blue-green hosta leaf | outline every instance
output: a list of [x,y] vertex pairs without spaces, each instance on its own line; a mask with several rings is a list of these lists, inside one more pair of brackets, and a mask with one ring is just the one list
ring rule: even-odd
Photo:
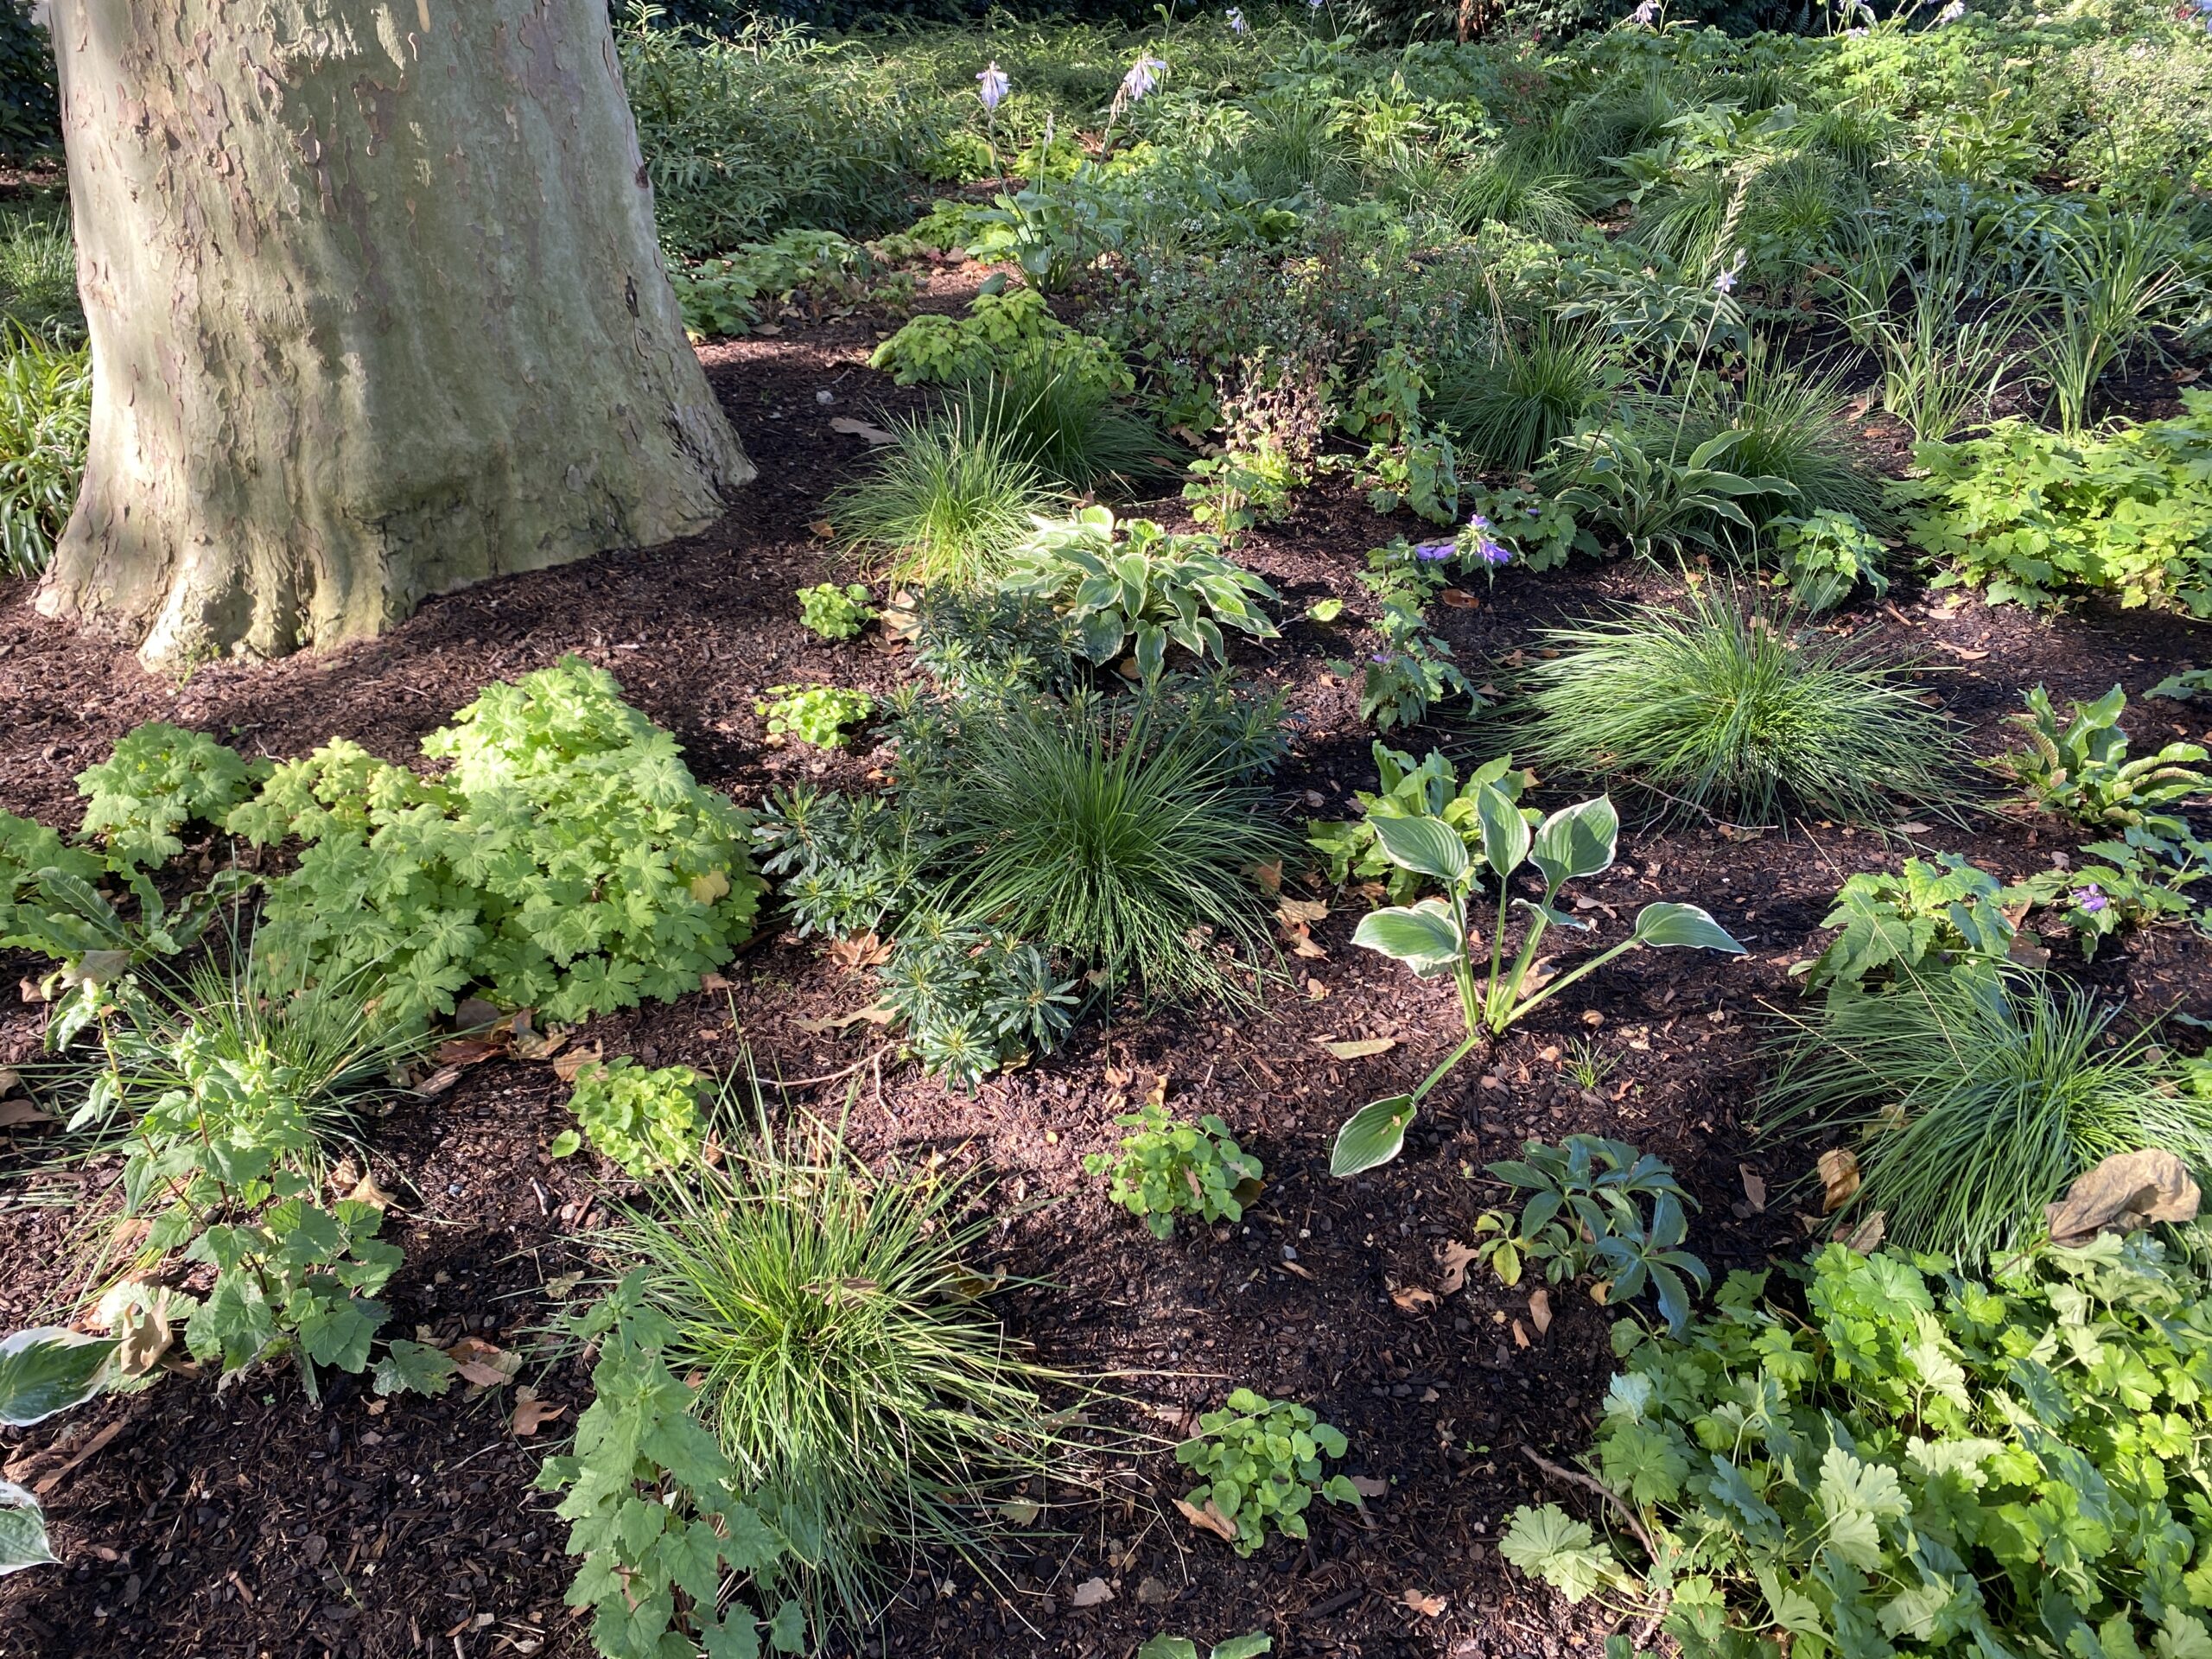
[[1141,678],[1148,681],[1157,677],[1164,664],[1167,639],[1166,631],[1156,624],[1147,623],[1140,626],[1135,631],[1134,657]]
[[1418,974],[1427,976],[1446,969],[1460,959],[1465,944],[1450,906],[1433,898],[1410,906],[1389,906],[1369,913],[1357,924],[1353,943],[1407,963]]
[[0,1577],[28,1567],[54,1563],[57,1558],[52,1553],[41,1509],[33,1493],[12,1482],[0,1481]]
[[1483,784],[1474,791],[1473,802],[1485,861],[1501,880],[1511,874],[1528,856],[1531,841],[1531,829],[1511,798],[1491,785]]
[[1369,819],[1385,855],[1400,867],[1453,884],[1462,880],[1471,865],[1466,846],[1457,831],[1439,817],[1383,816]]
[[1377,1100],[1361,1109],[1341,1126],[1332,1154],[1332,1175],[1341,1178],[1357,1174],[1395,1159],[1402,1150],[1405,1131],[1418,1110],[1411,1096],[1401,1095]]
[[1568,1516],[1555,1504],[1548,1503],[1536,1507],[1522,1506],[1514,1511],[1499,1549],[1505,1560],[1558,1589],[1572,1604],[1586,1598],[1598,1587],[1611,1563],[1595,1546],[1593,1533],[1588,1524]]
[[1631,937],[1637,944],[1659,947],[1686,947],[1714,950],[1734,955],[1745,955],[1745,947],[1721,928],[1707,912],[1696,906],[1662,900],[1645,906],[1638,914]]
[[1569,880],[1586,878],[1610,868],[1616,855],[1619,822],[1618,814],[1608,797],[1600,797],[1561,809],[1548,816],[1536,829],[1529,856],[1545,879],[1548,893],[1554,893]]
[[115,1339],[92,1337],[61,1328],[39,1327],[14,1333],[0,1342],[0,1423],[24,1427],[90,1399],[105,1384],[106,1364],[118,1345]]

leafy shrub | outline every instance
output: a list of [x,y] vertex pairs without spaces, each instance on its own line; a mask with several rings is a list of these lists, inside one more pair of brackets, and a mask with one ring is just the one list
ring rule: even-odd
[[877,615],[869,605],[868,589],[857,582],[841,588],[832,582],[826,582],[798,590],[802,626],[822,639],[840,642],[857,637]]
[[746,335],[761,323],[763,306],[791,302],[804,290],[816,304],[842,301],[849,306],[896,304],[911,300],[915,283],[912,276],[883,270],[882,251],[874,245],[856,244],[830,231],[787,229],[765,242],[747,244],[722,257],[669,265],[669,276],[689,336],[695,341]]
[[691,778],[673,738],[624,702],[613,677],[572,657],[512,684],[493,686],[423,742],[425,754],[452,762],[443,779],[428,782],[342,740],[275,769],[256,798],[232,810],[226,827],[258,846],[294,839],[303,843],[295,871],[271,881],[256,944],[257,963],[280,987],[335,981],[370,988],[380,1016],[400,1024],[448,1012],[470,986],[560,1022],[690,992],[747,936],[764,885],[750,867],[745,815]]
[[[1806,1319],[1760,1274],[1731,1274],[1713,1312],[1678,1340],[1617,1325],[1635,1344],[1607,1395],[1593,1461],[1602,1484],[1635,1512],[1665,1557],[1650,1582],[1671,1592],[1663,1628],[1692,1659],[1725,1659],[1758,1650],[1778,1627],[1808,1651],[2189,1654],[2206,1645],[2200,1510],[2193,1498],[2208,1478],[2200,1357],[2211,1331],[2200,1274],[2164,1257],[2155,1243],[2106,1237],[2088,1251],[2049,1250],[2008,1264],[1993,1282],[1961,1276],[1938,1259],[1829,1245],[1804,1269]],[[1582,1523],[1551,1505],[1516,1511],[1500,1554],[1579,1600],[1602,1584],[1641,1587]]]
[[875,931],[906,912],[920,897],[925,852],[913,813],[877,794],[823,793],[803,785],[772,791],[761,807],[753,830],[765,874],[772,878],[799,935],[842,936]]
[[1021,454],[1017,439],[1001,426],[971,426],[957,411],[953,416],[899,426],[896,443],[880,457],[872,474],[831,496],[827,514],[849,548],[878,548],[892,556],[886,573],[893,582],[971,584],[994,575],[1039,515],[1060,505],[1035,465]]
[[1084,1161],[1087,1173],[1109,1176],[1109,1199],[1141,1219],[1157,1239],[1171,1237],[1177,1214],[1192,1214],[1205,1223],[1240,1221],[1244,1204],[1257,1196],[1263,1172],[1260,1160],[1242,1150],[1220,1117],[1207,1114],[1195,1126],[1171,1119],[1161,1104],[1151,1102],[1136,1113],[1119,1115],[1115,1122],[1137,1132],[1122,1137],[1119,1154],[1090,1154]]
[[104,838],[110,860],[119,868],[158,867],[184,850],[175,831],[189,822],[219,825],[271,769],[266,761],[251,762],[207,736],[160,721],[141,725],[118,741],[108,760],[78,774],[75,785],[88,803],[80,834]]
[[2048,907],[2081,942],[2085,959],[2093,959],[2101,943],[2131,926],[2196,915],[2196,906],[2184,889],[2212,874],[2212,851],[2180,821],[2160,819],[2158,829],[2141,824],[2126,827],[2120,839],[2090,842],[2079,849],[2080,860],[2069,869],[2048,868],[2005,889],[2004,902]]
[[1516,1221],[1502,1211],[1488,1212],[1484,1230],[1497,1235],[1484,1253],[1505,1285],[1517,1284],[1524,1261],[1541,1264],[1551,1284],[1571,1282],[1595,1271],[1603,1276],[1606,1306],[1625,1305],[1651,1287],[1669,1331],[1679,1334],[1689,1317],[1693,1281],[1700,1293],[1710,1287],[1710,1273],[1700,1260],[1681,1248],[1688,1235],[1688,1211],[1697,1208],[1665,1161],[1621,1142],[1576,1134],[1554,1147],[1535,1140],[1525,1141],[1522,1158],[1490,1164],[1488,1173],[1529,1196]]
[[2119,722],[2127,699],[2119,683],[2090,705],[2072,702],[2063,725],[2045,689],[2039,684],[2023,693],[2027,709],[2008,721],[2027,736],[2028,747],[2004,756],[1997,764],[2021,786],[2034,805],[2094,829],[2138,826],[2186,834],[2186,826],[2165,809],[2212,791],[2212,779],[2192,765],[2207,759],[2207,751],[2195,744],[2169,743],[2156,754],[2129,760],[2129,736]]
[[[964,852],[947,866],[940,896],[949,913],[1048,944],[1117,985],[1135,980],[1156,995],[1236,991],[1238,984],[1217,954],[1229,943],[1263,955],[1269,936],[1268,902],[1249,873],[1283,855],[1287,836],[1263,812],[1263,792],[1248,780],[1252,760],[1225,743],[1217,711],[1143,700],[1134,709],[1087,700],[1068,709],[1032,702],[981,711],[963,725],[960,753],[941,781],[944,844]],[[927,759],[903,753],[902,763],[914,777]]]
[[1755,520],[1790,510],[1810,518],[1840,516],[1879,524],[1886,518],[1878,479],[1859,460],[1846,416],[1849,396],[1840,372],[1784,369],[1777,352],[1756,340],[1745,359],[1741,385],[1714,398],[1689,398],[1685,404],[1662,407],[1644,400],[1637,411],[1649,443],[1680,422],[1680,445],[1684,451],[1732,431],[1740,435],[1727,452],[1727,468],[1743,475],[1779,478],[1790,487],[1786,498],[1745,503]]
[[766,699],[755,702],[755,713],[766,717],[765,736],[772,743],[791,740],[824,749],[842,747],[844,728],[867,720],[874,709],[874,700],[867,693],[849,689],[818,684],[804,686],[785,684],[768,687]]
[[44,871],[55,870],[81,884],[99,880],[107,872],[103,859],[66,842],[57,830],[0,809],[0,948],[39,949],[31,938],[44,930],[49,906],[40,900],[40,877]]
[[990,1539],[1005,1525],[999,1508],[1023,1481],[1042,1481],[1066,1463],[1039,1392],[1064,1380],[1024,1359],[977,1296],[976,1258],[994,1224],[988,1213],[970,1212],[969,1183],[925,1174],[874,1176],[854,1161],[826,1128],[772,1133],[762,1118],[758,1133],[733,1123],[722,1130],[723,1164],[694,1162],[655,1188],[652,1208],[630,1213],[607,1240],[617,1256],[637,1263],[637,1305],[655,1317],[663,1361],[676,1376],[696,1379],[693,1408],[739,1471],[741,1491],[779,1495],[775,1525],[792,1543],[804,1591],[825,1593],[862,1626],[874,1616],[876,1573],[903,1579],[906,1565],[876,1564],[875,1551],[945,1548],[984,1571]]
[[[575,1320],[575,1335],[599,1351],[592,1377],[594,1399],[580,1419],[572,1452],[547,1459],[536,1482],[541,1490],[563,1494],[555,1513],[571,1523],[565,1550],[583,1561],[566,1598],[570,1607],[594,1609],[594,1646],[609,1659],[645,1659],[703,1642],[709,1653],[757,1654],[764,1621],[770,1648],[783,1654],[804,1651],[805,1610],[796,1598],[784,1598],[766,1622],[756,1612],[792,1562],[775,1503],[694,1416],[695,1396],[666,1363],[680,1333],[647,1300],[644,1274],[638,1270]],[[728,1596],[729,1575],[751,1578],[752,1599]]]
[[1109,662],[1129,647],[1141,677],[1158,675],[1170,642],[1199,656],[1226,659],[1224,625],[1255,639],[1277,638],[1278,629],[1254,601],[1278,597],[1268,585],[1227,556],[1214,537],[1172,535],[1148,519],[1116,522],[1109,508],[1091,506],[1063,521],[1039,520],[1030,536],[1014,548],[1000,585],[1007,593],[1049,600],[1079,627],[1083,653],[1095,663]]
[[1371,749],[1380,778],[1378,791],[1354,792],[1362,817],[1351,821],[1313,821],[1307,825],[1308,842],[1325,859],[1328,879],[1339,887],[1355,880],[1380,881],[1392,903],[1405,904],[1427,883],[1421,872],[1395,862],[1382,847],[1376,832],[1376,820],[1383,817],[1436,817],[1457,830],[1471,855],[1478,854],[1483,833],[1478,809],[1486,786],[1516,806],[1526,821],[1535,823],[1542,815],[1516,804],[1533,775],[1513,766],[1510,753],[1482,763],[1461,780],[1452,762],[1441,752],[1432,751],[1417,766],[1409,753],[1394,751],[1377,740]]
[[1433,705],[1449,696],[1462,696],[1476,708],[1484,701],[1452,662],[1451,646],[1428,633],[1419,605],[1404,591],[1384,592],[1376,627],[1382,649],[1368,653],[1363,663],[1332,662],[1329,668],[1338,675],[1359,674],[1357,716],[1382,731],[1421,722]]
[[1036,944],[1018,943],[991,929],[954,923],[927,909],[908,918],[880,975],[883,1002],[905,1022],[914,1053],[927,1071],[971,1093],[991,1071],[1056,1051],[1072,1027],[1075,980],[1058,977],[1046,951]]
[[1799,632],[1787,616],[1745,607],[1728,591],[1699,591],[1683,609],[1640,606],[1616,621],[1545,631],[1540,643],[1560,653],[1529,665],[1534,743],[1540,768],[1637,781],[1682,811],[1733,814],[1740,823],[1769,823],[1790,811],[1866,824],[1890,821],[1885,796],[1941,809],[1959,793],[1944,774],[1959,751],[1955,738],[1900,677],[1844,642]]
[[2175,608],[2200,620],[2212,614],[2212,392],[2189,389],[2182,416],[2119,428],[2108,435],[2066,438],[2018,421],[1999,421],[1986,436],[1958,443],[1923,445],[1915,454],[1929,476],[1899,487],[1910,538],[1931,555],[1955,562],[1936,585],[1966,583],[1982,588],[1990,602],[2045,606],[2078,593],[2111,593],[2123,607]]
[[1358,1493],[1345,1476],[1324,1474],[1325,1459],[1342,1459],[1348,1448],[1344,1436],[1304,1405],[1266,1399],[1249,1388],[1232,1390],[1223,1408],[1199,1416],[1199,1433],[1177,1446],[1176,1459],[1203,1478],[1179,1503],[1192,1512],[1218,1516],[1228,1529],[1228,1541],[1240,1556],[1251,1556],[1277,1531],[1301,1540],[1310,1535],[1305,1513],[1317,1497],[1332,1503],[1358,1504]]
[[0,322],[0,573],[19,576],[35,575],[44,569],[71,515],[86,464],[91,421],[92,369],[88,349],[55,345],[20,332],[8,338],[10,325]]
[[1888,591],[1885,547],[1854,515],[1821,509],[1801,518],[1786,517],[1770,522],[1777,552],[1777,584],[1791,589],[1792,597],[1809,612],[1824,612],[1841,603],[1862,582],[1878,601]]
[[[586,1066],[575,1075],[570,1103],[580,1129],[596,1150],[641,1181],[696,1157],[704,1134],[699,1103],[705,1079],[688,1066],[644,1068],[626,1056]],[[556,1138],[552,1149],[556,1156],[574,1150],[577,1139],[572,1131]]]
[[[1533,827],[1512,795],[1492,782],[1474,785],[1473,816],[1481,834],[1474,846],[1447,817],[1422,811],[1370,817],[1377,843],[1391,862],[1441,885],[1445,896],[1370,912],[1355,931],[1354,944],[1407,964],[1420,977],[1452,976],[1467,1036],[1414,1090],[1370,1102],[1341,1125],[1332,1153],[1332,1173],[1342,1178],[1395,1158],[1421,1099],[1481,1042],[1493,1038],[1543,1002],[1620,956],[1640,946],[1704,948],[1740,955],[1744,949],[1698,906],[1667,901],[1643,906],[1625,939],[1565,972],[1531,986],[1529,974],[1548,927],[1590,928],[1554,906],[1565,882],[1601,873],[1614,860],[1619,821],[1609,798],[1601,797],[1555,810]],[[1471,902],[1485,873],[1497,883],[1492,932],[1487,952],[1471,924]],[[1542,898],[1534,902],[1512,897],[1512,879],[1525,865],[1542,881]],[[1508,961],[1506,937],[1517,912],[1527,912],[1518,953]]]
[[1023,378],[1031,376],[1070,380],[1110,391],[1127,390],[1131,378],[1109,344],[1072,329],[1052,316],[1041,295],[1030,288],[979,292],[964,320],[932,313],[915,316],[874,350],[868,366],[891,373],[898,385],[931,383],[957,385],[989,378]]
[[2033,1244],[2041,1235],[2045,1209],[2075,1176],[2109,1154],[2156,1146],[2174,1151],[2197,1169],[2212,1171],[2212,1103],[2166,1092],[2145,1032],[2122,1039],[2111,1030],[2117,1011],[2055,980],[2012,975],[1950,975],[1904,979],[1887,993],[1837,993],[1811,1019],[1800,1020],[1765,1096],[1770,1122],[1851,1135],[1859,1178],[1848,1213],[1884,1216],[1887,1237],[1906,1249],[1936,1250],[1973,1269]]
[[1934,865],[1909,856],[1897,876],[1878,871],[1858,871],[1846,880],[1821,928],[1841,930],[1816,959],[1790,969],[1807,974],[1807,992],[1829,990],[1843,995],[1869,988],[1869,982],[1923,980],[1969,961],[1998,962],[2009,957],[2016,926],[2005,912],[2000,883],[1959,855],[1946,853]]

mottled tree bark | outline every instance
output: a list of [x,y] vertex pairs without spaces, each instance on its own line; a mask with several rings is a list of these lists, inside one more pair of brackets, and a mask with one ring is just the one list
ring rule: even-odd
[[37,600],[41,611],[127,632],[149,665],[176,665],[224,652],[266,657],[376,632],[407,616],[425,596],[624,544],[650,544],[703,528],[753,472],[690,349],[657,247],[651,191],[622,89],[604,0],[55,0],[53,22],[79,265],[96,376],[89,465],[78,505]]

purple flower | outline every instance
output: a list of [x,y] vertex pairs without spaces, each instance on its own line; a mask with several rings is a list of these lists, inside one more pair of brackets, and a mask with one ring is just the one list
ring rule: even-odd
[[1010,86],[1008,78],[994,60],[983,72],[980,72],[976,77],[979,83],[979,96],[987,112],[995,112],[1007,94]]
[[1454,543],[1448,541],[1437,541],[1417,544],[1412,549],[1414,558],[1418,561],[1430,563],[1440,562],[1453,556],[1457,550]]
[[1716,293],[1725,296],[1731,293],[1737,284],[1737,277],[1733,270],[1724,270],[1715,277],[1713,286]]
[[1231,7],[1225,12],[1225,19],[1232,33],[1241,36],[1249,32],[1249,26],[1240,8]]
[[1371,653],[1369,659],[1374,664],[1387,667],[1391,665],[1397,659],[1390,653]]
[[2084,912],[2093,915],[2101,913],[2108,907],[2110,901],[2099,885],[2093,882],[2074,890],[2071,896],[2079,908]]
[[1647,28],[1655,26],[1660,10],[1659,0],[1641,0],[1630,15],[1630,21],[1638,26]]
[[1121,86],[1121,95],[1128,104],[1139,101],[1157,87],[1159,74],[1168,67],[1160,59],[1146,54],[1139,57],[1126,73]]
[[1486,536],[1478,536],[1474,550],[1475,555],[1484,564],[1493,567],[1502,566],[1510,563],[1511,553],[1508,548],[1499,542]]
[[1471,515],[1468,522],[1469,528],[1479,531],[1486,531],[1491,528],[1491,524],[1485,515],[1478,512]]

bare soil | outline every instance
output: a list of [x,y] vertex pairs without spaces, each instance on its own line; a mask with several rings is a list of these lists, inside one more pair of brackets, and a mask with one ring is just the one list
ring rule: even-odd
[[[1569,1287],[1551,1292],[1549,1322],[1480,1275],[1445,1297],[1437,1251],[1503,1194],[1480,1171],[1530,1135],[1617,1135],[1672,1160],[1701,1205],[1691,1244],[1719,1273],[1797,1254],[1808,1149],[1752,1133],[1767,1046],[1840,879],[1936,846],[1962,850],[2007,878],[2047,865],[2074,837],[1993,809],[1959,826],[1912,826],[1888,838],[1815,824],[1750,837],[1630,821],[1618,865],[1586,889],[1603,938],[1651,898],[1701,902],[1751,947],[1746,958],[1641,953],[1563,995],[1440,1089],[1398,1162],[1351,1182],[1328,1178],[1328,1145],[1349,1109],[1419,1077],[1456,1036],[1450,996],[1352,947],[1353,901],[1313,929],[1323,956],[1289,957],[1264,1016],[1122,1007],[1050,1060],[959,1096],[918,1076],[866,1023],[824,1035],[809,1024],[865,1005],[868,981],[772,932],[729,969],[731,986],[594,1023],[575,1039],[658,1064],[729,1066],[741,1049],[783,1077],[851,1073],[792,1096],[834,1114],[855,1084],[849,1137],[864,1157],[938,1152],[988,1173],[1007,1213],[995,1264],[1045,1284],[995,1299],[1011,1326],[1051,1363],[1114,1378],[1102,1416],[1160,1438],[1158,1452],[1128,1459],[1109,1499],[1053,1510],[1058,1529],[1015,1554],[1006,1597],[945,1561],[920,1560],[866,1653],[1122,1659],[1160,1629],[1216,1638],[1264,1628],[1281,1655],[1471,1659],[1593,1651],[1606,1630],[1502,1566],[1494,1544],[1515,1504],[1551,1496],[1523,1449],[1568,1459],[1586,1441],[1610,1369],[1609,1313]],[[64,1564],[0,1580],[0,1654],[216,1659],[588,1654],[585,1627],[563,1607],[563,1529],[531,1477],[589,1399],[582,1366],[532,1362],[522,1377],[566,1413],[527,1439],[511,1432],[508,1390],[382,1402],[343,1377],[315,1410],[288,1372],[232,1387],[181,1378],[0,1438],[10,1476],[41,1488]],[[799,629],[792,589],[848,570],[809,527],[867,453],[832,417],[881,420],[918,402],[863,366],[884,318],[830,317],[702,353],[761,477],[709,534],[486,585],[435,601],[386,639],[270,664],[219,664],[175,683],[35,616],[28,583],[0,584],[0,804],[71,829],[81,810],[71,781],[134,724],[156,717],[204,729],[246,751],[289,757],[339,734],[399,760],[480,688],[575,653],[614,672],[634,702],[678,734],[700,779],[748,803],[781,778],[864,784],[873,758],[766,749],[753,700],[766,684],[818,677],[885,691],[911,672],[905,656],[871,639],[827,646]],[[448,1093],[404,1098],[373,1137],[406,1265],[391,1286],[392,1331],[528,1348],[592,1253],[613,1171],[549,1157],[568,1094],[549,1066],[502,1057],[470,1068]],[[2118,682],[2136,696],[2202,651],[2196,631],[2170,618],[2088,610],[2052,620],[1905,589],[1828,624],[1917,671],[1984,755],[2024,685],[2086,698]],[[1362,555],[1395,531],[1346,493],[1322,491],[1244,555],[1284,595],[1285,638],[1238,659],[1289,696],[1296,748],[1280,780],[1287,812],[1340,817],[1374,771],[1349,688],[1326,669],[1357,637],[1300,619],[1326,594],[1362,608]],[[1237,1383],[1310,1403],[1351,1439],[1347,1471],[1389,1484],[1362,1512],[1329,1511],[1303,1548],[1282,1540],[1247,1563],[1175,1516],[1174,1435]],[[1117,1139],[1112,1117],[1162,1078],[1178,1113],[1218,1113],[1266,1163],[1271,1185],[1246,1223],[1155,1243],[1081,1173],[1080,1160]],[[0,1153],[0,1319],[10,1329],[52,1317],[73,1294],[68,1230],[103,1199],[111,1168],[46,1173],[41,1135],[18,1128]],[[1582,563],[1539,577],[1516,571],[1435,620],[1475,679],[1505,672],[1535,627],[1675,589],[1649,568]],[[2107,951],[2088,976],[2139,1010],[2212,1015],[2205,940],[2170,927]],[[2150,702],[2131,713],[2138,741],[2209,735],[2190,706]],[[0,1065],[35,1051],[41,1011],[8,995],[0,1014]],[[1332,1059],[1325,1040],[1379,1037],[1397,1046],[1366,1060]],[[1610,1068],[1594,1090],[1567,1075],[1577,1040]],[[973,274],[944,271],[925,302],[950,309]],[[1465,740],[1446,729],[1398,736],[1401,748]],[[1112,1598],[1078,1608],[1074,1589],[1096,1578]],[[0,958],[1,985],[35,964]],[[1898,451],[1878,422],[1869,449]]]

